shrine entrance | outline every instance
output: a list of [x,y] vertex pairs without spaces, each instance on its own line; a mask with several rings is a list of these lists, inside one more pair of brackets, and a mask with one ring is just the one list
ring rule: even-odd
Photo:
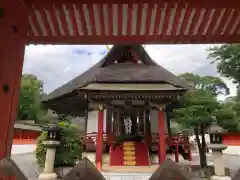
[[120,116],[115,119],[119,119],[119,136],[120,134],[129,135],[142,135],[146,134],[144,132],[145,125],[144,127],[144,122],[145,121],[144,117],[146,117],[145,114],[144,108],[138,109],[140,108],[131,108],[129,109],[117,109],[119,115]]

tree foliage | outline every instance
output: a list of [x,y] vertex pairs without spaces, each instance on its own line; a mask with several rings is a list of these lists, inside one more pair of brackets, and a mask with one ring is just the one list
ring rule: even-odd
[[229,89],[226,84],[222,79],[218,77],[208,76],[200,76],[196,74],[190,73],[185,73],[179,76],[181,77],[187,81],[194,89],[206,90],[210,90],[211,91],[217,95],[229,95],[230,92]]
[[217,65],[218,72],[225,77],[233,80],[233,83],[237,84],[237,92],[240,93],[240,45],[236,44],[225,44],[227,45],[217,46],[213,47],[208,50],[209,52],[209,58],[211,58]]
[[41,119],[46,113],[46,112],[43,108],[41,102],[41,97],[43,94],[43,82],[36,77],[36,76],[29,74],[26,74],[22,75],[20,90],[19,101],[19,102],[17,118],[19,120],[33,120],[37,122],[39,122]]
[[[63,120],[59,122],[59,126],[61,127],[61,133],[60,146],[58,146],[56,150],[56,154],[54,166],[56,167],[67,166],[74,166],[76,163],[76,161],[81,159],[82,157],[82,153],[83,149],[80,141],[78,131],[78,127],[67,121]],[[36,150],[36,156],[37,162],[40,166],[44,166],[46,155],[46,149],[43,144],[43,141],[45,141],[47,137],[47,136],[46,132],[43,132],[39,137],[37,141]]]
[[196,91],[187,93],[183,96],[180,98],[181,104],[182,102],[182,107],[175,109],[175,118],[185,126],[185,128],[196,127],[199,125],[206,123],[207,118],[212,116],[214,111],[217,109],[219,104],[211,91],[196,90]]
[[[195,134],[200,156],[200,164],[202,168],[207,167],[206,156],[206,152],[205,129],[212,121],[212,116],[216,115],[220,108],[221,108],[221,104],[218,102],[217,97],[220,94],[229,94],[229,90],[227,86],[221,79],[217,77],[205,76],[201,76],[191,73],[185,73],[180,76],[187,81],[193,88],[193,89],[188,92],[181,97],[179,101],[181,105],[173,111],[173,120],[176,122],[181,123],[182,127],[186,129],[191,129]],[[200,137],[202,138],[200,141]]]
[[234,97],[227,98],[224,102],[221,103],[221,108],[217,111],[215,117],[216,115],[219,124],[225,129],[229,132],[240,132],[240,100],[238,96]]
[[[200,164],[202,168],[206,167],[207,166],[206,157],[206,149],[205,134],[204,130],[211,122],[212,117],[214,113],[217,109],[219,105],[218,100],[217,102],[216,97],[212,91],[208,90],[203,90],[199,89],[191,92],[186,93],[185,95],[180,98],[182,105],[181,107],[174,110],[174,116],[173,120],[179,123],[181,123],[182,127],[188,129],[192,129],[196,137],[198,147],[200,155]],[[201,135],[202,138],[201,142],[199,135]]]

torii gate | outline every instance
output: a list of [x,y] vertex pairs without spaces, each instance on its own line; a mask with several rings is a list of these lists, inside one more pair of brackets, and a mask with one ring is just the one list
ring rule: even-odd
[[116,44],[120,43],[161,44],[192,43],[227,43],[240,42],[240,1],[238,0],[176,0],[1,0],[0,5],[0,116],[1,123],[0,130],[0,159],[10,155],[12,140],[13,123],[16,117],[16,111],[18,103],[18,96],[24,56],[25,44]]

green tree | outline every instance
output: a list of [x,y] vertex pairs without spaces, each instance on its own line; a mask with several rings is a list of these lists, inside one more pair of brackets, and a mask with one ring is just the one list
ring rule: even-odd
[[[61,128],[61,133],[60,146],[57,147],[56,151],[56,155],[54,165],[55,167],[74,166],[77,160],[80,160],[82,157],[82,149],[83,151],[82,145],[80,141],[79,134],[79,127],[78,127],[74,125],[69,121],[65,121],[66,119],[62,120],[61,118],[61,120],[58,124]],[[47,137],[47,136],[46,132],[43,132],[39,137],[37,141],[36,150],[36,156],[37,162],[40,166],[44,166],[45,159],[46,155],[46,149],[43,144],[43,141],[45,141]]]
[[238,96],[234,97],[230,97],[228,98],[223,102],[221,104],[221,108],[217,111],[215,116],[217,117],[219,123],[222,127],[230,132],[239,132],[240,130],[240,100]]
[[22,76],[20,90],[19,103],[18,110],[18,114],[17,116],[18,120],[34,120],[37,122],[39,121],[44,114],[46,114],[46,112],[47,111],[43,110],[41,102],[41,96],[43,93],[43,82],[36,77],[36,76],[29,74],[25,74],[23,75]]
[[[186,93],[185,95],[180,98],[181,106],[181,107],[174,110],[173,113],[173,121],[177,122],[181,124],[183,128],[188,129],[192,129],[194,134],[195,134],[200,156],[200,166],[203,168],[207,166],[206,157],[206,152],[207,146],[206,148],[205,133],[205,129],[211,122],[211,117],[212,117],[219,106],[219,104],[213,92],[209,90],[203,90],[199,89],[201,90],[197,90]],[[201,135],[201,139],[200,141],[200,137]]]
[[180,77],[186,80],[189,84],[190,85],[195,89],[207,90],[211,90],[216,95],[227,95],[231,92],[230,91],[226,84],[222,79],[218,77],[208,76],[200,76],[196,74],[190,73],[185,73],[181,75],[180,76]]
[[218,72],[225,77],[232,80],[237,86],[237,91],[239,95],[240,93],[240,45],[238,44],[224,44],[226,45],[211,47],[213,48],[208,49],[209,54],[209,58],[210,58],[214,61],[212,62],[217,64],[217,66]]
[[[191,73],[186,73],[179,76],[184,79],[193,87],[190,91],[180,98],[178,105],[178,108],[174,109],[173,112],[172,119],[176,122],[181,124],[182,128],[187,129],[192,129],[194,134],[195,134],[200,156],[200,164],[203,168],[207,166],[206,157],[206,151],[205,128],[211,123],[212,117],[218,113],[223,106],[217,100],[217,96],[221,94],[225,95],[229,94],[229,89],[222,79],[218,77],[206,76],[201,76]],[[226,122],[223,117],[229,115],[222,110],[221,113],[222,116],[218,115],[221,119],[222,124]]]

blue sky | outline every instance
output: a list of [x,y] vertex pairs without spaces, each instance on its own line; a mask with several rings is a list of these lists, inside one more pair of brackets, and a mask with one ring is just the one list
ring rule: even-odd
[[[82,73],[101,59],[109,50],[103,45],[61,45],[63,46],[49,45],[45,46],[41,45],[31,45],[26,47],[24,66],[23,72],[34,74],[44,81],[44,90],[48,93]],[[210,64],[211,60],[207,59],[207,53],[206,49],[212,45],[192,45],[145,45],[146,50],[155,61],[176,75],[186,72],[193,72],[202,75],[218,76],[215,65]],[[224,79],[230,88],[233,96],[236,92],[235,87],[230,80]]]

